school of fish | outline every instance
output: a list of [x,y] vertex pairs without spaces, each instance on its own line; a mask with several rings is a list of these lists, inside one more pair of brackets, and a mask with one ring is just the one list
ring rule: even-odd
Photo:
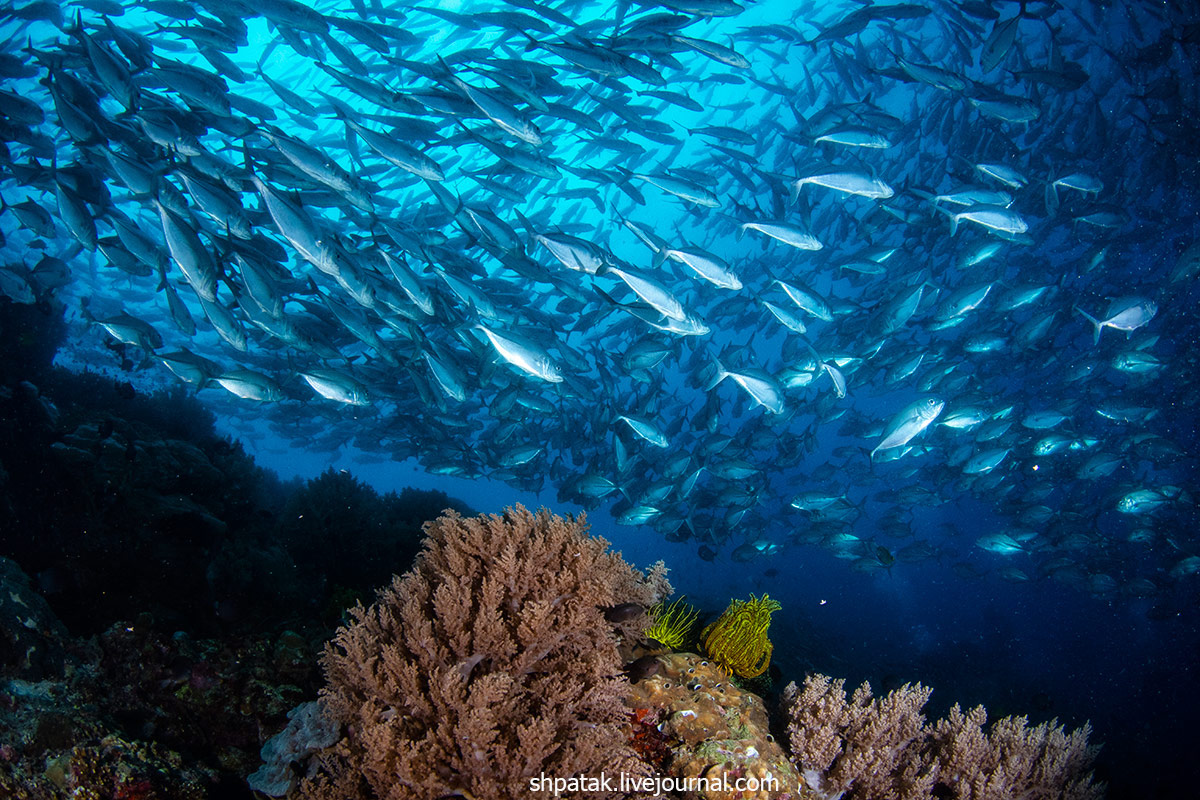
[[[301,449],[356,453],[361,463],[416,458],[429,473],[495,479],[582,505],[697,547],[703,559],[762,560],[802,545],[820,546],[867,572],[934,560],[969,578],[991,573],[1014,583],[1055,577],[1101,597],[1155,597],[1200,573],[1194,497],[1197,323],[1200,16],[1181,5],[985,0],[792,4],[703,0],[424,2],[249,0],[34,0],[0,9],[0,121],[3,127],[0,292],[12,303],[68,300],[72,336],[59,361],[127,375],[143,387],[185,381],[250,441],[267,429]],[[944,504],[981,521],[976,528],[927,524]]]

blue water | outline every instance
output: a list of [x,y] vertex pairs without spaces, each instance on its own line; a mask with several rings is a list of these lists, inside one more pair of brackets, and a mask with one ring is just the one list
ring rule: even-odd
[[[216,156],[250,225],[282,250],[279,318],[304,328],[293,341],[254,323],[241,241],[187,189],[179,173],[213,181],[183,144],[168,159],[84,56],[80,38],[41,20],[7,19],[2,32],[13,60],[28,38],[68,55],[55,69],[83,78],[101,116],[99,140],[75,143],[47,81],[13,76],[12,86],[45,108],[50,153],[10,130],[5,204],[34,201],[59,221],[50,237],[4,213],[7,297],[17,304],[62,300],[70,327],[56,363],[128,380],[140,393],[180,383],[159,358],[184,346],[216,364],[192,389],[259,464],[287,479],[345,469],[379,490],[437,488],[483,512],[516,502],[577,513],[639,565],[665,559],[677,591],[712,613],[734,598],[767,591],[784,605],[772,626],[776,663],[786,680],[812,669],[885,688],[916,679],[934,687],[931,715],[956,702],[1078,726],[1091,719],[1114,796],[1168,796],[1188,779],[1197,655],[1196,364],[1200,218],[1197,196],[1200,18],[1190,6],[919,2],[842,31],[834,25],[867,13],[860,3],[753,3],[734,16],[679,18],[695,48],[649,28],[651,17],[689,4],[560,3],[581,38],[626,49],[607,77],[564,59],[567,29],[551,14],[552,34],[507,30],[488,11],[529,9],[532,4],[432,3],[447,15],[372,3],[320,4],[319,12],[391,25],[389,59],[346,32],[293,32],[285,11],[202,2],[209,14],[245,18],[244,39],[227,54],[244,75],[202,55],[185,34],[156,31],[175,6],[129,8],[110,22],[149,37],[159,56],[226,77],[222,90],[266,106],[275,119],[236,101],[226,120],[149,67],[135,80],[145,108],[161,101]],[[153,199],[123,186],[104,149],[141,160],[179,195],[161,195],[215,261],[214,295],[248,341],[239,350],[206,321],[201,282],[182,270]],[[64,217],[52,168],[74,165],[106,182],[109,196],[87,201],[100,238],[118,236],[117,209],[154,243],[166,271],[118,268]],[[408,141],[439,163],[446,180],[426,183],[380,158],[338,116],[402,139],[406,117],[435,123]],[[261,129],[320,148],[373,202],[369,210],[288,162]],[[342,268],[316,265],[273,216],[250,171],[302,210]],[[675,247],[695,246],[729,263],[742,288],[721,287],[641,243],[618,214]],[[565,380],[541,379],[497,352],[479,327],[532,339]],[[631,270],[658,283],[704,333],[664,333],[672,316],[613,270]],[[604,254],[605,268],[572,271],[537,236],[571,234]],[[352,406],[314,391],[300,373],[333,369],[371,396]],[[940,404],[937,420],[899,442],[887,440],[903,408],[926,396]],[[739,225],[784,220],[821,240],[821,250],[797,249]],[[403,292],[379,253],[404,261],[434,300],[430,315]],[[150,325],[164,343],[129,342],[104,327],[124,312]],[[219,379],[248,369],[272,387],[266,400],[237,396]],[[530,174],[493,154],[506,148],[554,161],[558,177]],[[552,110],[516,66],[514,58],[553,69]],[[357,74],[406,97],[390,110],[365,99],[350,80]],[[630,347],[645,340],[670,350],[662,362],[639,370],[623,361]],[[875,197],[822,185],[829,172],[887,184]],[[103,47],[112,39],[99,10],[64,6]],[[70,279],[52,287],[34,267],[45,253],[70,262]],[[818,141],[819,137],[867,131],[888,140],[883,149]],[[782,285],[800,286],[828,303],[828,320],[794,302]],[[663,178],[710,191],[717,208],[676,197]],[[667,440],[664,449],[637,435],[619,414],[648,419]],[[987,194],[986,209],[931,198],[970,187]],[[826,512],[797,510],[792,499],[815,490],[835,497]],[[315,118],[269,87],[256,70],[313,103]],[[577,481],[598,474],[620,489],[589,499]],[[538,127],[540,144],[512,135],[510,110]],[[430,363],[448,362],[463,380],[459,398]],[[804,321],[804,335],[781,326],[764,301]],[[651,508],[646,524],[617,524],[636,505]],[[1001,25],[1021,13],[1013,45],[1002,46]],[[691,132],[704,126],[727,126],[753,139]],[[195,333],[171,311],[166,292],[176,292]],[[700,103],[702,112],[650,93],[661,89]],[[976,425],[943,425],[970,408],[982,414]],[[973,286],[983,294],[965,311],[952,305]],[[735,460],[747,462],[749,476],[717,476]],[[454,76],[421,77],[441,56]],[[893,305],[922,286],[919,300],[903,315]],[[1029,286],[1045,291],[1025,305],[1011,297]],[[673,487],[664,500],[646,494],[660,480]],[[1096,342],[1085,314],[1108,322]],[[1063,419],[1041,427],[1031,416],[1049,412]],[[974,470],[972,458],[993,455],[998,464]],[[608,141],[571,114],[597,120]],[[1082,471],[1103,455],[1111,470]],[[502,108],[471,101],[478,89]],[[689,494],[683,477],[704,467]],[[1014,184],[988,164],[1017,171]],[[537,450],[514,466],[519,447]]]

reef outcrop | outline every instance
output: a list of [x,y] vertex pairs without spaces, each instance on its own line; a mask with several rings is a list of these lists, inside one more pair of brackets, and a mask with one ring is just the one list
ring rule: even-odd
[[[317,757],[312,776],[299,789],[302,797],[324,800],[364,798],[529,798],[533,779],[614,774],[645,777],[651,770],[629,742],[624,701],[629,686],[622,674],[621,642],[640,636],[649,622],[644,612],[612,620],[605,610],[630,603],[647,608],[670,592],[660,570],[643,576],[610,550],[605,540],[588,535],[585,521],[514,507],[502,514],[465,518],[452,512],[425,526],[427,540],[414,568],[382,591],[373,606],[353,608],[352,621],[341,629],[323,657],[328,683],[322,697],[331,718],[345,725],[346,738]],[[590,796],[618,798],[626,794],[601,788]]]
[[[407,798],[523,798],[541,792],[559,796],[674,797],[689,800],[999,800],[1010,796],[1097,800],[1103,789],[1090,775],[1095,749],[1087,745],[1087,728],[1068,734],[1053,723],[1029,728],[1023,718],[1000,720],[985,732],[982,707],[928,725],[922,710],[931,690],[912,684],[875,699],[866,685],[847,698],[842,683],[818,674],[786,688],[776,721],[786,740],[777,742],[765,703],[709,656],[635,647],[654,626],[646,611],[671,592],[658,565],[644,576],[607,549],[607,541],[589,536],[584,521],[515,507],[502,514],[465,518],[452,512],[425,526],[427,540],[413,570],[393,581],[370,607],[357,606],[325,653],[324,713],[345,732],[338,743],[295,765],[307,776],[290,796],[313,800],[403,800]],[[774,607],[764,595],[762,613],[748,616],[731,640],[760,642],[750,666],[764,662],[766,621]],[[542,778],[566,780],[568,789],[551,791]],[[613,785],[596,784],[607,774]]]
[[663,769],[677,787],[685,790],[682,796],[702,800],[787,800],[803,797],[800,775],[770,731],[767,710],[761,698],[736,686],[714,662],[693,653],[670,653],[658,657],[653,672],[632,686],[627,702],[637,723],[652,722],[671,754]]

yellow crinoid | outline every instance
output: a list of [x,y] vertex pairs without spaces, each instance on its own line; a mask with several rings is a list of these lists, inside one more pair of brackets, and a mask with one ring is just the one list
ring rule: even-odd
[[682,649],[687,641],[699,613],[690,605],[683,603],[683,597],[668,606],[661,601],[651,608],[649,613],[653,621],[644,634],[647,638],[651,638],[674,650]]
[[773,647],[767,635],[771,616],[774,611],[781,609],[781,605],[764,594],[760,600],[751,595],[749,601],[733,600],[723,614],[703,630],[701,638],[705,652],[723,668],[743,678],[752,678],[761,675],[768,669]]

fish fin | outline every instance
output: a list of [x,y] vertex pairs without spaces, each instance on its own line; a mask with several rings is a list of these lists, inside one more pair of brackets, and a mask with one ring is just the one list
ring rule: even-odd
[[828,363],[821,362],[821,368],[829,377],[833,385],[835,392],[839,399],[843,399],[847,393],[844,375],[834,366]]
[[1057,191],[1056,183],[1052,182],[1047,184],[1045,195],[1045,206],[1049,216],[1054,216],[1057,212],[1060,206],[1060,200]]
[[1074,309],[1094,325],[1093,340],[1093,346],[1098,345],[1103,327],[1103,323],[1090,315],[1075,305]]
[[609,303],[614,306],[620,307],[622,304],[616,300],[609,294],[599,287],[593,287],[596,292],[605,300]]
[[704,388],[705,393],[710,391],[722,382],[730,374],[726,371],[718,358],[714,357],[710,366],[715,374],[715,378],[711,379]]
[[453,71],[440,54],[437,55],[437,60],[441,66],[446,72],[451,82],[457,87],[461,89],[465,83],[456,77]]
[[534,228],[528,219],[523,215],[519,209],[514,209],[514,212],[520,222],[521,225],[527,233],[531,234],[534,232]]

